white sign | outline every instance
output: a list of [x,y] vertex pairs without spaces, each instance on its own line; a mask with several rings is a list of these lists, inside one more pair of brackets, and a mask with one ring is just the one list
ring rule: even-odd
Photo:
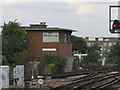
[[13,77],[14,75],[14,79],[17,78],[18,78],[17,84],[19,88],[24,88],[24,65],[17,65],[13,70],[13,75],[14,73]]
[[52,77],[50,76],[46,78],[48,79],[46,81],[50,82]]
[[45,77],[41,76],[37,76],[37,78],[38,78],[40,79]]
[[38,79],[38,81],[37,81],[39,85],[41,85],[45,82],[44,81],[43,79]]
[[56,48],[43,48],[42,51],[56,51]]
[[9,88],[9,66],[0,66],[0,89],[5,88]]

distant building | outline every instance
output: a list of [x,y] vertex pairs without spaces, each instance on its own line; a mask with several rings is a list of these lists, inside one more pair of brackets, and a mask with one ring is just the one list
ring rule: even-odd
[[74,56],[78,56],[79,60],[81,61],[86,57],[87,57],[88,54],[73,54]]
[[71,38],[71,34],[74,30],[75,32],[75,30],[60,28],[47,28],[47,26],[45,22],[40,22],[40,24],[30,24],[30,26],[28,27],[21,27],[24,28],[26,30],[27,34],[27,39],[28,39],[27,41],[29,49],[30,47],[30,51],[34,56],[38,57],[36,56],[39,56],[44,53],[45,54],[60,55],[68,59],[68,61],[70,61],[70,63],[68,62],[68,64],[72,64],[73,63],[71,63],[73,59],[72,52],[72,44],[70,38]]
[[100,52],[101,50],[100,55],[106,57],[108,54],[110,50],[111,46],[115,45],[118,41],[118,38],[116,37],[87,37],[83,39],[86,41],[88,47],[90,47],[94,45],[96,42],[100,48]]

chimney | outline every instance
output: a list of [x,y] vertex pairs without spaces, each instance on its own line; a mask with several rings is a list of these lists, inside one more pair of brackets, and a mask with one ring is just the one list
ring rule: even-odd
[[40,22],[40,24],[30,24],[30,28],[46,28],[47,27],[46,22]]
[[40,25],[46,25],[46,22],[40,22]]

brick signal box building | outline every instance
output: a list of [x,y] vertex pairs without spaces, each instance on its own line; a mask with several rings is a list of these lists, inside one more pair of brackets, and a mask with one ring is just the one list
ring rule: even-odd
[[70,60],[73,60],[72,51],[72,46],[71,39],[70,41],[72,31],[75,31],[70,29],[56,28],[47,28],[47,26],[45,22],[41,22],[40,24],[30,24],[30,27],[24,27],[27,33],[28,42],[28,46],[30,49],[32,54],[37,57],[38,56],[40,56],[40,54],[44,53],[46,54],[59,55],[63,56],[68,59],[69,62],[69,59],[72,65],[72,61]]

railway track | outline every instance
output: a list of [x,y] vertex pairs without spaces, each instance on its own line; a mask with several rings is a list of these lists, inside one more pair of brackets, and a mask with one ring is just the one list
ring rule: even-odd
[[93,79],[93,80],[83,84],[82,85],[77,87],[78,88],[73,88],[73,90],[77,89],[88,90],[89,89],[90,90],[94,90],[106,87],[107,86],[112,84],[114,84],[112,83],[120,79],[118,77],[120,74],[118,73],[116,74],[110,74],[98,77],[96,78],[98,79]]
[[[51,82],[49,82],[43,85],[42,87],[45,88],[53,90],[77,90],[75,89],[80,90],[95,90],[100,89],[112,84],[116,83],[120,78],[119,79],[120,74],[118,69],[114,67],[107,67],[87,66],[83,66],[84,70],[78,71],[80,72],[73,72],[62,74],[57,75],[56,73],[56,75],[52,74],[48,75],[41,75],[45,77],[42,79],[46,80],[47,77],[51,77]],[[31,78],[26,78],[24,79],[25,83],[27,81],[31,82]],[[13,84],[13,80],[9,80],[12,81],[9,83]],[[117,71],[117,73],[112,73],[116,71]],[[35,79],[38,79],[36,76]]]
[[[87,81],[86,82],[91,79],[90,78],[90,77],[95,78],[98,73],[99,72],[91,72],[93,73],[89,72],[89,74],[87,73],[82,75],[84,75],[84,76],[73,80],[71,81],[70,82],[70,83],[66,85],[66,84],[61,86],[55,87],[57,88],[54,87],[55,90],[56,88],[56,90],[62,88],[70,89],[72,87],[79,84],[79,83],[85,81],[83,82]],[[57,84],[59,82],[58,80]],[[100,71],[99,73],[101,73]],[[102,71],[102,73],[103,73],[103,72]],[[53,89],[53,88],[52,87],[52,89]]]
[[51,89],[54,90],[62,90],[60,89],[64,90],[62,89],[74,90],[78,89],[79,90],[94,90],[98,89],[103,88],[116,82],[120,79],[119,78],[118,75],[119,77],[120,73],[111,74],[99,75],[99,72],[96,73],[87,75],[86,77],[83,77],[72,81],[72,83],[65,85],[59,86]]
[[97,86],[91,88],[90,90],[96,90],[104,88],[113,84],[119,81],[120,79],[120,78],[117,77],[115,78],[114,79],[107,82],[101,84]]

